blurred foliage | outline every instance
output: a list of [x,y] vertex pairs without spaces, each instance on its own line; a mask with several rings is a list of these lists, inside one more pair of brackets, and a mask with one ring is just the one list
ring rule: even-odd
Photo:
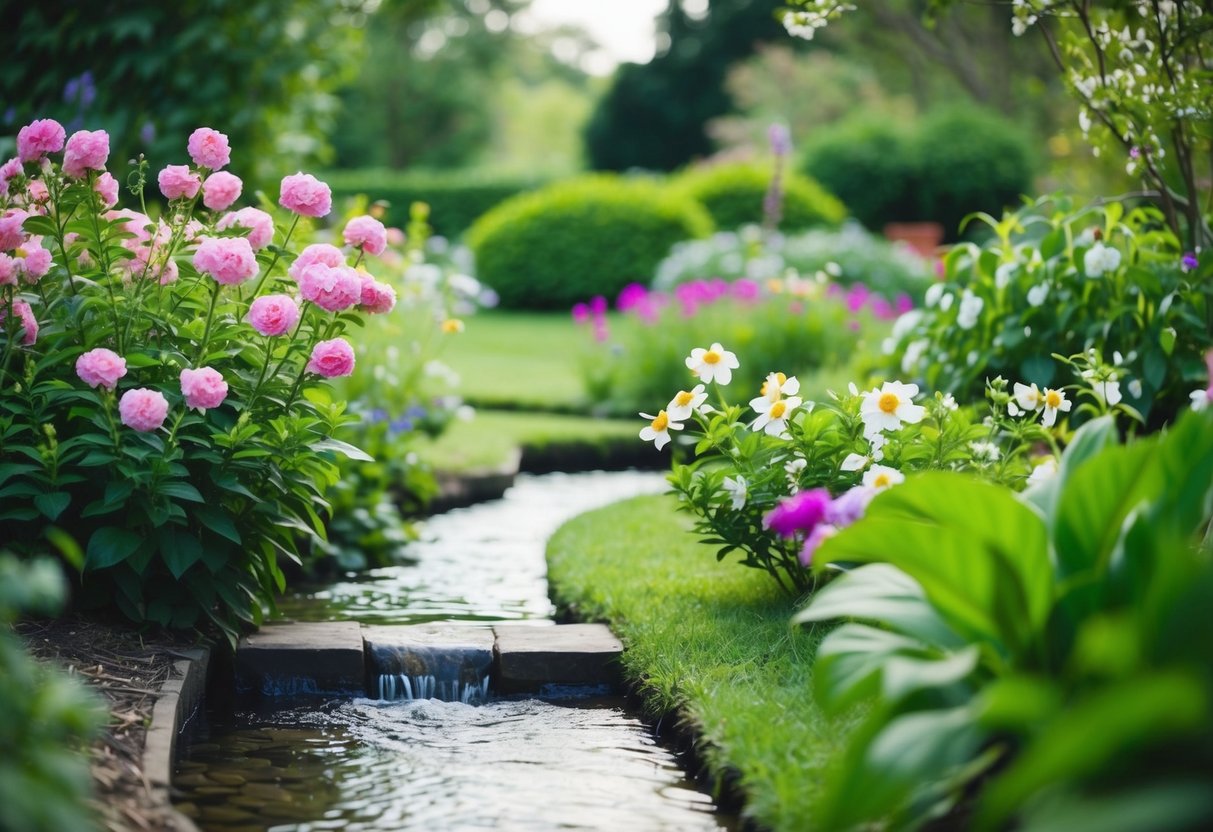
[[632,168],[672,170],[697,157],[709,155],[713,148],[704,126],[709,120],[730,110],[730,100],[723,86],[729,66],[750,54],[758,42],[787,40],[774,15],[780,0],[714,0],[700,19],[692,18],[677,0],[672,0],[658,22],[668,47],[647,64],[625,63],[618,68],[613,85],[600,101],[586,130],[587,156],[594,169],[623,171]]
[[[703,204],[719,229],[736,229],[743,225],[761,223],[764,218],[764,199],[772,183],[773,165],[769,164],[724,164],[686,170],[673,185],[689,198]],[[799,230],[820,226],[837,226],[846,216],[846,207],[815,181],[801,174],[785,173],[782,177],[782,217],[780,227],[786,230]]]
[[67,591],[59,566],[49,558],[22,562],[6,552],[0,552],[0,714],[0,748],[0,829],[27,832],[58,832],[65,829],[84,830],[97,828],[95,813],[86,805],[91,790],[88,759],[80,750],[101,725],[102,717],[97,703],[79,684],[29,658],[9,627],[22,614],[58,612]]
[[325,180],[331,187],[335,198],[365,195],[373,201],[388,202],[383,220],[387,225],[404,228],[408,221],[410,204],[422,201],[430,206],[429,223],[435,233],[450,238],[458,237],[480,216],[501,202],[519,193],[545,185],[547,181],[538,177],[508,176],[475,171],[415,171],[405,172],[382,169],[361,169],[326,173]]
[[650,281],[657,264],[677,241],[710,234],[713,223],[704,208],[653,182],[602,175],[579,178],[514,197],[485,214],[469,231],[468,239],[476,257],[478,277],[499,293],[502,308],[560,309],[593,294],[615,295],[626,283]]
[[[286,172],[282,165],[326,159],[328,150],[323,140],[339,106],[333,92],[361,62],[362,29],[376,0],[183,0],[167,3],[156,0],[108,0],[85,4],[69,0],[47,0],[8,9],[4,39],[5,71],[0,78],[0,99],[6,103],[5,126],[12,131],[36,117],[56,117],[71,131],[84,127],[110,131],[113,159],[123,161],[144,152],[155,166],[185,161],[183,138],[198,126],[210,126],[230,136],[235,168],[261,185]],[[418,3],[397,1],[393,6],[412,7]]]

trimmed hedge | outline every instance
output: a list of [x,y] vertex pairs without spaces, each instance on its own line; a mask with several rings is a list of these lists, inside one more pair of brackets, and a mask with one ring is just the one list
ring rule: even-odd
[[384,223],[401,228],[407,227],[409,207],[415,201],[426,202],[431,208],[429,222],[435,233],[450,238],[457,238],[483,214],[510,197],[547,185],[548,179],[498,176],[474,172],[409,172],[381,169],[333,171],[321,177],[331,187],[335,199],[365,195],[373,201],[382,200],[390,203]]
[[502,308],[564,309],[595,294],[614,297],[625,285],[634,282],[649,284],[657,265],[677,241],[709,235],[714,226],[703,206],[653,181],[600,175],[578,178],[509,199],[479,219],[466,237],[475,255],[478,278],[499,293]]
[[[759,224],[764,220],[763,203],[774,172],[771,164],[723,164],[709,167],[689,169],[676,180],[676,186],[689,198],[703,203],[719,229],[734,229],[746,224]],[[795,231],[824,226],[837,226],[847,217],[846,207],[815,180],[793,171],[784,171],[782,185],[783,189],[782,216],[779,226],[783,231]]]

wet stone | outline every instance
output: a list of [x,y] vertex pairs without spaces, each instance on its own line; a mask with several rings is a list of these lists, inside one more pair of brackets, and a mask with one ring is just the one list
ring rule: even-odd
[[243,695],[258,694],[264,697],[291,696],[330,696],[359,695],[364,689],[364,658],[361,631],[357,622],[300,622],[267,626],[241,640],[236,652],[235,669],[237,691]]
[[511,626],[496,626],[496,688],[504,693],[534,692],[548,685],[617,685],[620,680],[618,660],[623,650],[622,644],[605,624],[570,624],[547,627]]

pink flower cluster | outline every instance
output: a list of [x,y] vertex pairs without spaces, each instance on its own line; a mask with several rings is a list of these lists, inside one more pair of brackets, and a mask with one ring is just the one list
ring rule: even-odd
[[387,231],[383,223],[373,217],[364,215],[351,219],[347,224],[343,233],[343,238],[346,244],[360,249],[369,254],[378,256],[383,253],[387,246]]
[[359,274],[355,269],[344,265],[333,267],[318,262],[314,263],[303,270],[299,277],[299,286],[300,294],[304,299],[330,312],[339,312],[358,304],[362,297],[362,282]]
[[352,374],[355,364],[355,354],[350,344],[341,338],[318,342],[313,349],[310,359],[306,366],[307,371],[314,373],[326,378],[344,377]]
[[42,119],[34,121],[20,129],[17,138],[18,159],[22,163],[40,160],[49,153],[56,153],[64,148],[66,134],[64,128],[54,119]]
[[220,372],[210,367],[203,367],[196,369],[183,369],[180,373],[181,390],[187,407],[203,411],[220,406],[227,396],[228,386]]
[[372,314],[386,314],[394,308],[397,300],[396,292],[392,286],[375,280],[368,274],[363,273],[361,277],[360,309]]
[[119,401],[119,413],[122,424],[141,432],[149,432],[157,430],[162,426],[167,415],[168,403],[162,393],[145,388],[135,388],[125,392]]
[[202,184],[203,196],[203,205],[207,208],[214,211],[225,211],[241,197],[243,184],[240,178],[226,171],[217,171],[206,178]]
[[310,174],[299,173],[282,178],[281,183],[279,205],[299,215],[317,218],[325,216],[331,211],[332,203],[331,191],[328,185],[320,181]]
[[847,288],[831,283],[827,293],[832,297],[841,297],[852,314],[857,314],[867,307],[878,320],[893,320],[914,308],[913,301],[906,293],[899,293],[892,303],[882,295],[872,292],[864,283],[856,283]]
[[607,341],[609,337],[609,329],[607,324],[606,315],[608,304],[604,296],[595,296],[588,303],[576,303],[572,308],[572,315],[575,323],[582,325],[587,324],[591,325],[595,340],[601,343]]
[[273,218],[266,212],[256,208],[246,207],[233,212],[226,213],[221,217],[216,226],[218,230],[225,230],[237,226],[247,229],[249,233],[246,238],[253,249],[258,250],[262,249],[272,241],[274,232]]
[[62,167],[64,173],[74,178],[83,178],[89,170],[100,171],[104,170],[110,150],[108,133],[103,130],[92,131],[80,130],[75,133],[67,140]]
[[[19,321],[19,331],[21,335],[20,343],[26,346],[32,345],[36,342],[39,332],[39,325],[29,304],[22,300],[16,299],[12,303],[14,313]],[[0,305],[0,325],[4,322],[7,316],[7,310]]]
[[199,174],[192,172],[187,165],[168,165],[158,173],[158,182],[161,193],[169,200],[186,199],[192,199],[197,195],[202,183]]
[[113,391],[118,381],[127,373],[126,360],[107,348],[95,348],[78,357],[75,366],[78,377],[92,388],[103,387],[108,390]]
[[230,163],[230,148],[228,139],[226,135],[208,127],[201,127],[192,132],[187,142],[187,150],[191,158],[198,167],[216,171]]
[[300,310],[297,304],[288,294],[272,294],[258,297],[251,303],[246,318],[250,325],[261,335],[269,337],[281,336],[289,332],[300,320]]
[[225,285],[238,285],[254,277],[258,271],[256,257],[247,238],[239,237],[204,237],[198,247],[194,255],[193,264],[198,271],[209,275],[219,283]]

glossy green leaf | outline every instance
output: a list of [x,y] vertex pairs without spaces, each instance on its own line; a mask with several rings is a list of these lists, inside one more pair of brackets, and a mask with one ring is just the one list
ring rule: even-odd
[[140,545],[141,540],[139,536],[127,530],[114,527],[102,527],[92,534],[86,548],[85,566],[87,570],[100,569],[112,566],[130,557]]
[[167,526],[159,530],[158,534],[160,545],[161,556],[175,578],[181,578],[190,567],[202,557],[202,547],[198,540],[184,529],[176,526]]
[[39,494],[33,498],[34,505],[42,515],[53,522],[67,509],[71,502],[71,494],[66,492],[51,492]]
[[374,462],[374,458],[358,448],[346,442],[332,438],[327,438],[311,444],[310,448],[315,452],[332,451],[338,452],[355,461]]

